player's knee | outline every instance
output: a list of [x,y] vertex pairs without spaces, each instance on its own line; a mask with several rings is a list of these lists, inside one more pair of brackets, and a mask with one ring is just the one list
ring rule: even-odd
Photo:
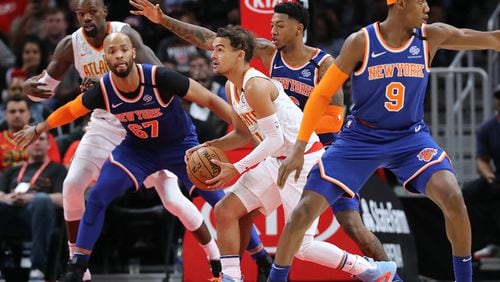
[[94,223],[98,216],[102,213],[103,213],[107,206],[105,202],[103,200],[96,197],[92,197],[92,195],[90,195],[88,201],[87,199],[87,204],[84,219],[85,223],[90,225]]
[[163,203],[165,208],[172,214],[177,216],[179,213],[179,212],[183,210],[182,202],[176,201],[167,197],[166,199],[163,199]]
[[82,180],[77,178],[79,177],[75,177],[68,175],[65,179],[63,183],[63,189],[62,194],[63,192],[63,197],[70,197],[70,198],[79,196],[83,198],[83,196],[86,186],[85,188],[83,184],[82,186]]
[[218,202],[215,206],[214,215],[215,213],[215,218],[217,223],[223,223],[228,221],[237,220],[240,218],[239,213],[233,203],[228,198],[224,198],[224,199]]

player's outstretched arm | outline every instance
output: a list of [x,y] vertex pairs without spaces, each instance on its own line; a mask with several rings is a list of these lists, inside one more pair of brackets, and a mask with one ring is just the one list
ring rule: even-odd
[[206,28],[183,22],[168,16],[162,12],[158,4],[154,5],[148,0],[129,0],[129,3],[138,10],[131,10],[130,13],[136,15],[141,15],[146,17],[153,22],[161,25],[174,33],[181,38],[194,45],[200,48],[208,50],[213,49],[212,44],[216,34],[212,31]]
[[489,49],[497,51],[500,51],[500,30],[486,32],[469,29],[460,29],[444,23],[434,23],[426,26],[428,41],[432,57],[438,49],[461,50],[484,50]]
[[50,115],[47,120],[32,126],[27,125],[23,130],[14,133],[14,141],[20,149],[25,149],[29,145],[35,141],[40,135],[42,133],[69,123],[86,114],[90,112],[90,109],[86,108],[83,104],[82,99],[83,94],[78,96],[78,97],[59,108]]
[[188,100],[202,106],[207,107],[211,110],[220,118],[229,124],[232,120],[231,119],[231,108],[228,103],[221,98],[217,95],[211,92],[204,87],[196,81],[190,78],[189,79],[189,88],[186,95],[185,94],[184,99]]

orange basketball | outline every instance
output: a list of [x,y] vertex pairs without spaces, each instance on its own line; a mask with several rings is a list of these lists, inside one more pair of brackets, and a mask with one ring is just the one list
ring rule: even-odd
[[225,153],[221,150],[215,147],[211,146],[204,146],[206,147],[201,147],[191,154],[187,163],[186,168],[188,176],[192,183],[198,188],[203,190],[207,189],[208,185],[204,181],[209,180],[217,176],[221,171],[221,167],[215,164],[210,161],[212,159],[216,159],[222,162],[228,162],[228,159]]

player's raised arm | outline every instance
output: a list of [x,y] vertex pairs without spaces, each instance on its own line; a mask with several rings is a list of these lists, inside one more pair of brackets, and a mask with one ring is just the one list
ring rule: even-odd
[[144,16],[153,22],[161,25],[174,33],[181,38],[200,48],[208,50],[212,50],[212,43],[215,37],[215,32],[203,27],[183,22],[170,17],[163,13],[159,5],[159,4],[154,5],[147,0],[130,0],[128,2],[138,10],[131,10],[130,13],[136,15],[140,15]]
[[459,50],[483,50],[488,49],[500,51],[500,30],[486,32],[469,29],[460,29],[444,23],[433,23],[435,24],[430,24],[424,27],[428,41],[431,57],[440,49]]

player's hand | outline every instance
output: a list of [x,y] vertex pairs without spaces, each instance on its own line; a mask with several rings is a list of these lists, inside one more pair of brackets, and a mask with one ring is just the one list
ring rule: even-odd
[[43,89],[39,87],[44,86],[46,86],[46,84],[38,81],[41,77],[42,78],[46,71],[44,70],[42,73],[36,76],[30,78],[26,80],[23,84],[23,92],[27,95],[28,95],[40,98],[47,99],[53,96],[53,92],[47,89]]
[[230,182],[239,174],[234,165],[230,163],[222,162],[216,159],[211,159],[211,162],[216,165],[220,166],[221,170],[221,172],[217,176],[212,179],[205,181],[205,183],[209,185],[207,188],[209,190],[217,190],[222,189],[228,187]]
[[205,143],[200,144],[187,150],[186,150],[184,158],[185,163],[187,164],[190,156],[197,150],[200,148],[208,146],[209,146],[206,141]]
[[304,161],[304,157],[305,145],[307,144],[301,141],[297,141],[292,151],[281,164],[278,173],[277,184],[279,188],[283,188],[290,174],[295,171],[294,179],[296,183],[297,182],[303,167]]
[[85,77],[80,85],[80,91],[83,92],[84,92],[90,88],[98,82],[93,78],[89,77]]
[[40,135],[35,132],[35,126],[37,125],[33,126],[25,125],[25,127],[21,130],[15,133],[14,134],[14,141],[16,144],[17,148],[19,148],[23,150],[28,146],[34,142]]
[[154,5],[148,0],[129,0],[129,2],[132,6],[136,8],[138,10],[130,10],[130,13],[134,15],[138,15],[143,16],[147,18],[154,23],[159,24],[162,17],[163,13],[159,5],[159,4]]

